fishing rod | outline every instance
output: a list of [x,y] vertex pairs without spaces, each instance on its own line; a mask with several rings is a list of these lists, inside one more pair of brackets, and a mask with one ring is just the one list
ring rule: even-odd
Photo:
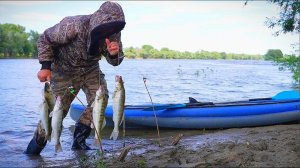
[[159,129],[158,122],[154,106],[151,96],[146,84],[146,79],[147,78],[143,77],[144,84],[149,96],[152,106],[155,119],[157,129],[158,139],[159,146],[161,146],[160,139],[160,134]]

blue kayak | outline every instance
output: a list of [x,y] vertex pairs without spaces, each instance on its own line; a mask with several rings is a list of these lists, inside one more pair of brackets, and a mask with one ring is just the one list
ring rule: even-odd
[[[183,128],[188,129],[211,128],[227,128],[240,127],[261,126],[279,124],[291,122],[295,122],[300,120],[300,97],[298,91],[284,91],[271,98],[265,98],[251,99],[243,101],[223,102],[219,103],[207,102],[198,102],[194,99],[190,98],[190,103],[174,104],[154,104],[154,107],[150,104],[140,105],[129,105],[125,106],[125,122],[127,127],[156,127],[156,124],[154,114],[154,110],[157,117],[159,128]],[[73,120],[77,121],[85,106],[77,104],[72,104],[70,110],[70,115]],[[113,113],[112,106],[108,106],[105,112],[107,126],[113,126],[112,117]]]

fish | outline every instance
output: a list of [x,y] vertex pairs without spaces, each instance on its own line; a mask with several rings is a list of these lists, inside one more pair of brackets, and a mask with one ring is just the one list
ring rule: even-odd
[[93,114],[92,112],[93,118],[93,122],[95,130],[95,144],[98,144],[99,142],[98,136],[97,133],[99,134],[99,138],[101,139],[101,130],[105,127],[106,123],[105,118],[105,110],[107,106],[108,102],[108,99],[105,94],[105,90],[104,86],[101,85],[97,91],[96,90],[96,95],[94,103],[92,104],[93,110]]
[[54,93],[53,94],[52,89],[49,82],[45,82],[44,93],[44,97],[47,102],[47,103],[49,107],[49,111],[52,112],[55,104],[55,99],[56,101]]
[[115,86],[115,90],[112,97],[113,99],[113,117],[114,127],[110,137],[110,139],[116,140],[118,138],[119,130],[119,126],[122,122],[124,119],[124,115],[123,117],[124,112],[125,102],[125,92],[124,83],[121,76],[117,75],[116,74],[115,80],[116,84]]
[[52,92],[49,82],[45,82],[45,85],[43,90],[42,91],[42,102],[39,107],[40,111],[40,117],[42,128],[45,132],[45,141],[47,141],[47,139],[50,143],[51,139],[51,119],[49,116],[50,113],[53,109],[55,102],[55,97],[53,93]]
[[52,117],[51,125],[52,127],[52,138],[54,138],[55,148],[55,152],[61,152],[62,150],[61,144],[60,142],[60,138],[62,131],[63,113],[63,108],[61,98],[59,95],[56,99],[55,105],[53,111],[50,113],[50,117]]

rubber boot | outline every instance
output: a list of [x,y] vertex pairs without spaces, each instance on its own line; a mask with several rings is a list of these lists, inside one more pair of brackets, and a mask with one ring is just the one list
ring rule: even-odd
[[45,137],[45,131],[42,129],[41,124],[40,122],[39,122],[36,130],[32,139],[29,143],[26,150],[24,152],[25,154],[34,155],[40,155],[40,152],[43,150],[47,143],[47,141]]
[[90,147],[86,145],[86,138],[90,135],[91,129],[89,126],[83,124],[78,122],[78,123],[75,124],[74,138],[72,148],[72,150],[91,150],[91,148]]
[[23,152],[26,154],[33,155],[40,155],[40,153],[44,148],[46,145],[47,141],[45,141],[45,143],[41,145],[40,145],[37,143],[35,138],[33,138],[28,145],[27,149],[25,149],[27,150]]

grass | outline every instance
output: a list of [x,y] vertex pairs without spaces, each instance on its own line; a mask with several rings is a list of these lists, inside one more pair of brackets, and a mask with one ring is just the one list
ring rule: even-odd
[[142,160],[137,161],[137,167],[140,168],[145,168],[146,166],[146,162],[143,158]]

